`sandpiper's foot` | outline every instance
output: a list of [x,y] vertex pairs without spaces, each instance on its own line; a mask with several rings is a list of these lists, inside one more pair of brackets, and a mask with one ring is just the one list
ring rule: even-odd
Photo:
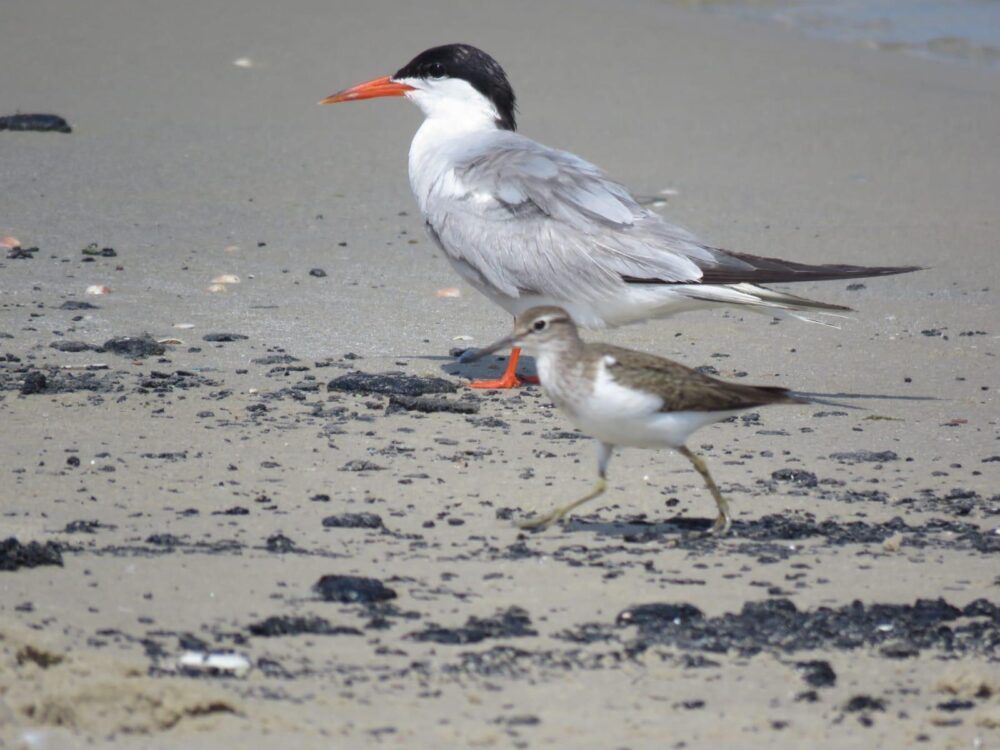
[[518,527],[526,530],[543,531],[563,518],[573,510],[579,506],[597,497],[605,492],[607,485],[606,480],[602,475],[595,484],[591,492],[576,501],[557,508],[549,513],[531,518],[517,523]]
[[720,512],[708,533],[711,535],[721,537],[726,535],[730,529],[731,525],[731,518],[728,513],[729,512],[721,511]]
[[538,531],[543,531],[559,521],[569,512],[570,508],[566,506],[555,509],[549,513],[521,521],[517,522],[517,526],[523,530]]
[[703,531],[693,531],[684,533],[672,540],[667,546],[676,546],[687,543],[712,538],[720,538],[725,536],[728,532],[731,525],[731,519],[728,515],[720,513],[710,528]]
[[684,445],[677,449],[679,453],[689,459],[696,471],[702,476],[716,503],[719,513],[712,526],[708,531],[686,537],[692,539],[703,538],[711,536],[724,537],[731,527],[731,517],[728,503],[720,491],[702,458],[693,453]]

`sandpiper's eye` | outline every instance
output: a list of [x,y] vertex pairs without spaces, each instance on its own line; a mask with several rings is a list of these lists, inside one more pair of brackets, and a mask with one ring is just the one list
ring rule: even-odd
[[537,320],[533,325],[533,330],[537,331],[541,331],[545,329],[548,323],[544,320]]
[[445,77],[446,73],[444,65],[436,62],[428,64],[426,71],[429,78],[436,79],[440,79]]

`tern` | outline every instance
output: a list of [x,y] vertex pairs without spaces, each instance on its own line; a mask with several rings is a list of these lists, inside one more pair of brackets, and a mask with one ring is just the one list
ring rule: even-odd
[[606,492],[606,471],[615,446],[673,449],[685,457],[702,477],[717,506],[718,515],[708,534],[724,535],[732,525],[729,507],[702,458],[685,446],[690,435],[701,428],[733,416],[746,409],[775,404],[835,403],[777,386],[758,386],[722,381],[662,357],[606,344],[583,342],[569,314],[563,308],[544,306],[527,310],[517,318],[513,333],[478,351],[463,356],[463,361],[472,361],[497,350],[519,345],[535,356],[542,389],[580,430],[598,440],[598,479],[591,492],[577,500],[520,524],[522,528],[542,530],[562,519],[574,509]]
[[[577,324],[590,328],[614,326],[712,305],[737,306],[770,314],[812,320],[810,314],[835,314],[850,308],[807,299],[759,285],[767,283],[849,279],[910,272],[920,267],[865,267],[839,264],[811,265],[723,250],[703,243],[694,235],[646,208],[623,186],[594,165],[569,152],[546,147],[516,132],[515,95],[503,68],[490,55],[468,44],[450,44],[425,50],[392,75],[370,80],[324,98],[321,105],[401,95],[416,104],[426,117],[411,142],[408,167],[411,186],[429,234],[464,280],[515,317],[539,305],[557,305],[568,311]],[[516,373],[519,349],[513,348],[505,374],[498,380],[471,383],[476,388],[510,388],[521,382]]]

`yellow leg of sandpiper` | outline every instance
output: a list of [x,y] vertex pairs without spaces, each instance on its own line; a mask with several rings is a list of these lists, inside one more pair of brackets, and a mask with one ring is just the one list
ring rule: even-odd
[[517,524],[520,528],[528,530],[544,530],[560,520],[577,507],[601,495],[606,491],[607,483],[605,479],[600,477],[591,492],[574,502],[561,506],[546,514],[522,521]]
[[528,530],[543,530],[562,519],[573,510],[583,504],[598,497],[606,491],[607,487],[606,477],[607,467],[613,451],[613,446],[602,442],[598,442],[598,480],[590,493],[571,503],[557,508],[549,513],[517,523],[520,528]]
[[706,464],[701,457],[691,452],[685,445],[677,450],[689,460],[698,473],[702,476],[717,505],[719,513],[709,533],[721,536],[727,533],[731,525],[731,517],[728,504],[711,476]]

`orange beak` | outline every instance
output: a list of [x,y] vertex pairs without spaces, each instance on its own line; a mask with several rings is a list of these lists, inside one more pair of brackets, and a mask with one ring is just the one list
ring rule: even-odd
[[381,97],[402,96],[408,92],[414,90],[414,87],[405,84],[392,81],[390,76],[386,76],[359,84],[331,95],[318,102],[322,105]]

